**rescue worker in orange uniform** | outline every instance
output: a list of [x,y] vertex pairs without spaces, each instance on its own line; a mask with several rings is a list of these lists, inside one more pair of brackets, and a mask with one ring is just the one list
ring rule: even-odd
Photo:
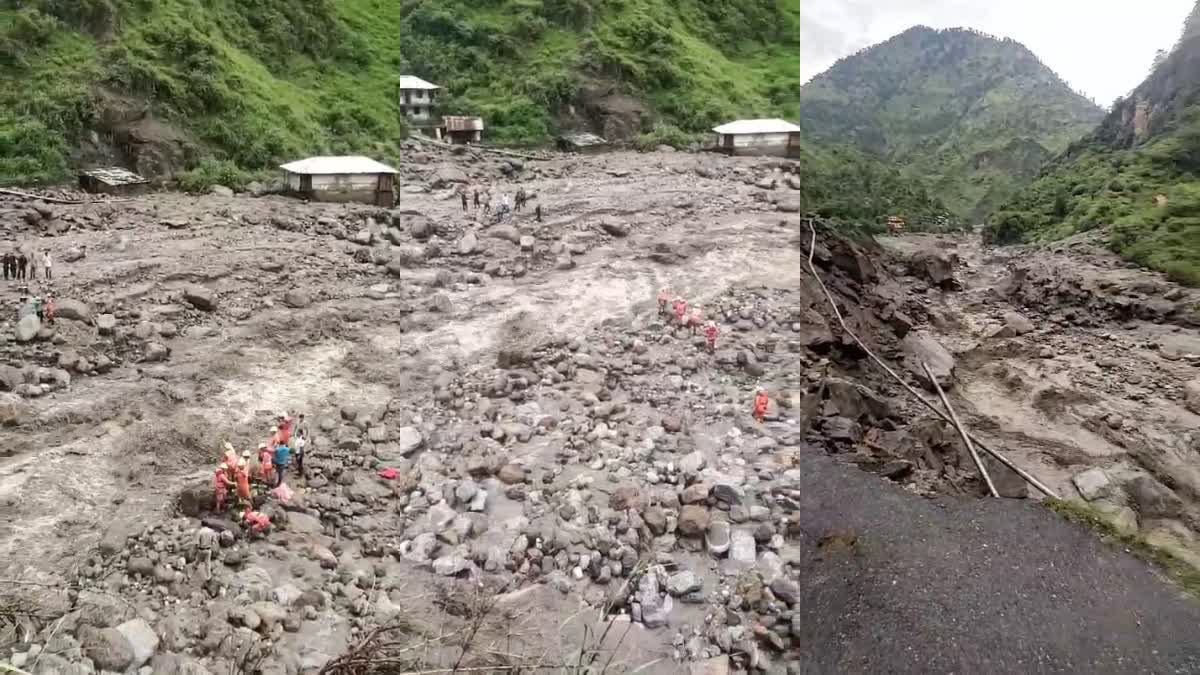
[[709,320],[704,327],[704,337],[705,335],[707,349],[709,353],[713,353],[715,350],[715,346],[718,330],[715,322]]
[[228,492],[229,482],[226,465],[222,463],[217,466],[214,475],[214,504],[216,512],[223,512]]
[[289,445],[291,436],[291,430],[292,426],[290,416],[285,413],[280,413],[277,420],[278,434],[276,445],[280,444]]
[[270,525],[270,520],[268,516],[252,509],[248,504],[242,514],[242,520],[244,525],[250,529],[251,534],[258,535],[263,534]]
[[[258,468],[257,477],[268,485],[273,484],[273,476],[270,446],[266,443],[260,443],[257,450],[258,460]],[[279,434],[273,433],[272,438],[277,439]]]
[[657,294],[657,301],[659,314],[663,315],[667,313],[668,305],[671,299],[669,287],[662,287]]
[[703,311],[698,307],[693,307],[687,322],[691,337],[695,335],[697,330],[703,325]]
[[251,503],[251,493],[249,479],[249,466],[250,452],[246,451],[237,465],[236,472],[236,480],[237,494],[239,501],[242,505],[247,506]]
[[673,309],[676,321],[681,325],[685,325],[685,317],[687,313],[687,301],[679,297],[676,297],[673,303]]
[[765,389],[760,387],[757,391],[754,399],[753,408],[753,416],[760,423],[764,421],[769,402],[769,398]]

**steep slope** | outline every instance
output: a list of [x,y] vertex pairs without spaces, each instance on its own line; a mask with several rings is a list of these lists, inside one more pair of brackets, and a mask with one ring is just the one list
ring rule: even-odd
[[207,156],[244,168],[263,168],[296,155],[330,151],[386,152],[400,137],[394,94],[399,60],[396,32],[400,12],[395,0],[310,0],[306,2],[211,0],[0,0],[0,183],[60,180],[73,165],[94,160],[119,161],[151,175],[168,175]]
[[1177,281],[1200,286],[1200,190],[1195,183],[1200,172],[1200,2],[1186,21],[1182,38],[1171,53],[1127,99],[1118,102],[1096,130],[1080,142],[1074,144],[1043,171],[1039,179],[991,218],[986,234],[996,243],[1057,239],[1078,232],[1112,225],[1108,244],[1124,257],[1164,272]]
[[850,143],[885,158],[926,180],[933,192],[959,214],[977,220],[1011,195],[1015,188],[1032,179],[1044,162],[1094,127],[1103,114],[1098,107],[1073,91],[1025,47],[1010,39],[996,39],[967,29],[937,30],[919,26],[840,61],[801,88],[801,126],[815,138]]
[[[487,120],[489,139],[510,142],[541,142],[560,128],[590,128],[616,140],[631,140],[656,119],[687,132],[705,132],[712,126],[739,116],[796,116],[798,90],[799,0],[753,0],[746,2],[678,0],[401,0],[401,51],[409,71],[444,87],[443,112],[481,115]],[[674,131],[667,126],[658,132],[664,136]]]
[[800,161],[802,167],[800,196],[802,211],[837,221],[869,226],[881,226],[888,216],[900,216],[917,229],[933,229],[956,220],[939,200],[931,196],[921,182],[852,147],[804,141],[801,146]]

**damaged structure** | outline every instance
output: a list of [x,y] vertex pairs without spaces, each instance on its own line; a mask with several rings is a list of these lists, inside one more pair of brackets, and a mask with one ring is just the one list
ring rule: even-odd
[[791,157],[798,157],[800,142],[800,127],[781,119],[750,119],[735,121],[713,128],[717,150],[735,156],[758,155],[767,155]]
[[484,126],[482,118],[466,116],[442,116],[442,125],[438,130],[438,138],[453,144],[470,144],[482,142],[482,134]]
[[359,156],[337,156],[333,157],[312,157],[280,166],[285,173],[284,181],[288,193],[315,201],[330,202],[357,202],[386,207],[394,206],[396,170],[367,157]]
[[143,177],[126,169],[118,167],[106,167],[84,170],[78,177],[79,188],[87,192],[117,195],[128,195],[139,194],[146,191],[149,187],[149,181]]
[[592,133],[581,132],[562,134],[557,141],[557,145],[560,151],[584,154],[593,154],[604,152],[607,148],[608,144],[606,140]]

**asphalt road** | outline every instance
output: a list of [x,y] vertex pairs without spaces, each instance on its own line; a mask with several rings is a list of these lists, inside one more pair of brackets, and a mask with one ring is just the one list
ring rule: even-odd
[[[929,499],[908,494],[894,484],[814,451],[801,456],[801,513],[806,556],[801,568],[803,652],[799,665],[802,673],[914,673],[971,675],[989,673],[1200,673],[1200,603],[1179,591],[1150,566],[1033,502],[989,499]],[[835,531],[856,538],[854,545],[818,545],[819,539]]]

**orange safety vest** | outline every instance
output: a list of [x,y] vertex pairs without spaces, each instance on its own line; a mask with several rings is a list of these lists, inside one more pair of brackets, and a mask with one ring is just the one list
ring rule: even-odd
[[236,478],[237,490],[239,498],[249,500],[251,496],[249,481],[248,470],[239,468],[236,472]]
[[765,415],[769,401],[768,395],[765,393],[758,393],[754,400],[754,415],[756,418],[760,418]]

